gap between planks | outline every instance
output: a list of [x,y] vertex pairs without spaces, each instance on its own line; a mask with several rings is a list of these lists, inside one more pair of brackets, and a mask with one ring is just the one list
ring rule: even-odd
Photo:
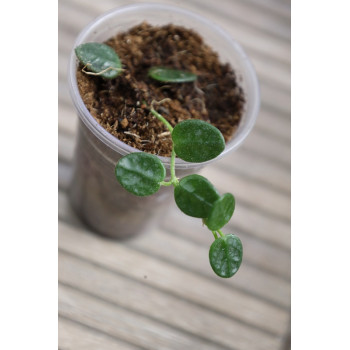
[[[187,3],[193,4],[192,8],[196,11],[198,8],[201,12],[213,14],[218,18],[223,18],[227,20],[232,20],[240,25],[243,30],[252,28],[256,31],[263,32],[267,35],[273,37],[283,40],[290,41],[291,34],[290,29],[290,14],[286,13],[287,17],[283,15],[275,14],[268,10],[257,6],[251,6],[247,1],[223,0],[220,2],[220,6],[213,5],[211,1],[196,0],[192,0]],[[81,0],[76,0],[68,2],[64,0],[60,2],[59,11],[59,16],[64,17],[77,11],[84,16],[88,17],[88,20],[83,20],[83,23],[87,23],[90,19],[112,8],[116,8],[115,3],[108,3],[101,1],[97,3],[86,4],[86,2]],[[118,3],[118,7],[124,6],[131,3],[128,1],[124,1]],[[179,5],[176,1],[166,1],[168,4]],[[150,1],[135,1],[139,3]],[[160,1],[164,4],[164,0]]]
[[271,334],[262,332],[204,308],[154,288],[148,285],[148,279],[134,280],[128,277],[102,268],[85,260],[80,259],[61,251],[60,256],[60,282],[116,306],[136,313],[151,320],[195,338],[199,341],[228,348],[233,340],[247,341],[241,334],[260,336],[264,335],[271,339]]
[[[84,259],[88,256],[89,261],[107,269],[118,272],[135,279],[143,279],[145,275],[148,276],[147,283],[160,290],[222,315],[271,333],[280,334],[284,332],[286,322],[288,322],[288,312],[267,304],[231,288],[225,288],[191,272],[177,267],[165,262],[159,265],[159,260],[131,249],[119,242],[101,238],[86,231],[68,225],[59,221],[59,248],[67,252]],[[234,305],[228,309],[227,305]],[[221,303],[216,302],[221,299]]]
[[107,333],[92,327],[90,327],[78,321],[69,319],[62,315],[58,319],[58,339],[59,349],[76,350],[94,350],[98,349],[109,350],[140,350],[141,348],[114,337]]
[[[187,348],[196,347],[198,340],[188,336],[172,328],[154,321],[148,317],[116,305],[115,305],[92,294],[59,282],[59,315],[97,330],[114,338],[126,342],[130,343],[143,349],[149,349],[153,346],[163,348],[171,346],[174,349]],[[211,350],[215,348],[200,341],[200,346],[207,350]]]
[[[259,278],[271,276],[265,280],[271,282],[281,280],[285,282],[281,285],[290,284],[290,251],[282,250],[278,247],[272,245],[267,241],[258,239],[230,225],[225,227],[225,231],[238,234],[242,241],[245,248],[245,258],[244,263],[251,272],[257,270],[258,277],[254,277],[258,281],[265,282]],[[176,240],[189,243],[184,248],[187,249],[191,243],[196,248],[204,249],[202,258],[207,255],[207,251],[212,242],[212,238],[198,220],[184,216],[173,204],[159,224],[162,230],[161,237],[156,238],[156,243],[163,241],[165,236],[169,240]],[[71,209],[67,199],[61,195],[59,197],[59,212],[60,218],[67,222],[79,227],[85,227],[75,215]],[[286,293],[287,288],[282,288],[284,296]],[[209,261],[205,260],[203,264],[207,265]],[[284,302],[288,304],[289,300]]]
[[[261,268],[258,269],[248,263],[249,255],[246,258],[239,274],[233,279],[223,281],[214,275],[208,263],[208,248],[213,241],[209,241],[204,244],[188,239],[188,236],[174,235],[164,230],[155,227],[154,229],[147,233],[124,242],[124,244],[143,253],[157,258],[178,266],[200,274],[205,277],[215,281],[215,283],[220,283],[226,288],[228,285],[252,296],[258,298],[275,306],[285,309],[290,308],[290,282],[272,275]],[[67,195],[60,191],[58,198],[59,219],[70,225],[80,228],[85,227],[73,211],[68,201]],[[170,246],[179,253],[169,255],[166,248]],[[177,224],[181,223],[181,219]],[[250,283],[254,280],[254,284]],[[190,265],[187,264],[191,261]]]

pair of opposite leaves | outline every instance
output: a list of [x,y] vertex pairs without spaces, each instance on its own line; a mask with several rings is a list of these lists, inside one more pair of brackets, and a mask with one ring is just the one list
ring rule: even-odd
[[[234,210],[234,198],[232,194],[227,193],[220,197],[220,196],[214,187],[207,179],[202,176],[194,174],[185,177],[180,180],[179,184],[175,186],[174,194],[176,203],[185,214],[190,216],[204,219],[206,224],[210,230],[215,231],[223,227],[230,219]],[[179,123],[174,128],[171,134],[173,142],[174,151],[178,157],[186,161],[199,163],[207,161],[217,157],[225,149],[225,141],[220,131],[211,125],[203,121],[194,119],[190,119]],[[153,194],[159,190],[161,183],[165,179],[166,173],[164,165],[157,157],[146,153],[136,152],[123,157],[118,163],[116,167],[116,176],[121,185],[127,190],[132,193],[139,196],[145,196]]]

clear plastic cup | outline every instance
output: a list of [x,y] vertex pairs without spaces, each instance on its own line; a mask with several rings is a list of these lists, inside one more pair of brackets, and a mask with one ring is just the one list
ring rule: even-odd
[[[103,235],[118,238],[124,238],[146,231],[162,216],[173,196],[172,188],[162,187],[158,193],[148,197],[137,197],[129,193],[120,186],[114,175],[115,165],[121,157],[138,150],[122,142],[105,130],[91,115],[84,104],[79,93],[76,77],[77,60],[74,51],[75,47],[85,42],[101,42],[146,20],[150,25],[163,25],[171,23],[193,29],[201,35],[206,43],[219,54],[220,61],[224,63],[228,62],[236,72],[241,87],[243,88],[246,100],[244,111],[239,125],[232,139],[228,142],[224,151],[218,158],[202,163],[189,163],[176,158],[176,173],[179,178],[197,172],[204,166],[213,162],[234,150],[241,144],[253,127],[258,114],[260,102],[259,86],[255,72],[248,58],[239,44],[232,39],[228,34],[216,25],[195,13],[177,7],[159,4],[135,4],[129,6],[117,8],[102,15],[85,27],[76,40],[70,58],[68,79],[71,97],[79,115],[78,136],[75,153],[73,177],[69,192],[72,205],[80,217],[97,232]],[[169,177],[170,158],[164,157],[159,157],[165,166]]]

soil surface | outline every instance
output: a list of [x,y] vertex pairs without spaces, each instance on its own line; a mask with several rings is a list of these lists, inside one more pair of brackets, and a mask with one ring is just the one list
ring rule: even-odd
[[[245,101],[242,89],[238,85],[236,75],[230,65],[220,63],[217,53],[205,44],[202,38],[192,30],[170,24],[162,27],[154,27],[145,22],[104,42],[115,49],[121,60],[124,70],[114,80],[106,80],[97,76],[88,75],[82,72],[82,66],[78,67],[77,76],[80,93],[85,104],[92,115],[105,129],[125,143],[143,151],[163,156],[170,156],[172,144],[170,134],[163,123],[156,119],[149,111],[152,101],[160,101],[164,99],[171,99],[158,105],[154,105],[155,109],[174,126],[182,120],[193,118],[202,119],[209,122],[221,131],[227,143],[237,128],[242,115]],[[160,83],[147,76],[148,69],[153,66],[160,66],[189,71],[198,75],[198,79],[194,82],[180,83]]]

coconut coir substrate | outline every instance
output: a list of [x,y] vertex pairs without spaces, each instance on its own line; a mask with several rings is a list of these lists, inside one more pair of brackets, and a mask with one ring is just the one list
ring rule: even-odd
[[[115,49],[121,60],[124,71],[112,80],[106,80],[97,76],[88,75],[82,72],[82,66],[78,67],[77,77],[80,94],[87,108],[95,119],[109,132],[125,143],[140,150],[162,156],[170,156],[172,143],[170,134],[163,123],[149,113],[149,107],[153,101],[160,101],[164,99],[170,99],[160,105],[155,105],[157,111],[163,115],[173,127],[182,120],[193,118],[205,120],[219,129],[222,133],[226,142],[230,139],[237,128],[243,112],[244,102],[243,92],[237,82],[237,78],[231,66],[220,62],[217,54],[209,47],[204,42],[200,35],[192,30],[170,24],[160,27],[151,26],[145,22],[109,39],[104,43]],[[198,79],[194,82],[186,83],[160,83],[147,76],[148,69],[153,66],[160,66],[189,71],[198,75]]]

